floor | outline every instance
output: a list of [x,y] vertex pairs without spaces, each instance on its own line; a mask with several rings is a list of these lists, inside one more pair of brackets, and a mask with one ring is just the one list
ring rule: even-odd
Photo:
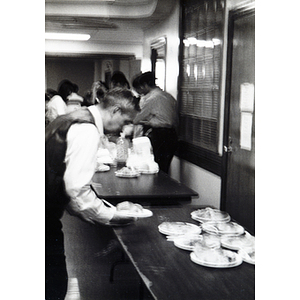
[[68,292],[65,300],[136,300],[140,299],[140,289],[142,286],[143,296],[143,300],[153,299],[141,282],[139,277],[133,266],[129,263],[122,263],[115,266],[113,282],[110,282],[110,272],[112,264],[122,258],[122,250],[110,227],[93,225],[82,221],[76,217],[71,216],[66,212],[62,219],[65,242],[66,259],[69,278]]

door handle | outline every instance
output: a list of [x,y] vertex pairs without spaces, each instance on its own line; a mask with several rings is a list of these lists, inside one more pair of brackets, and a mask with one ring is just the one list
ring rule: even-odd
[[224,145],[223,148],[224,146],[224,152],[228,153],[232,153],[233,149],[231,146],[228,146],[228,147]]

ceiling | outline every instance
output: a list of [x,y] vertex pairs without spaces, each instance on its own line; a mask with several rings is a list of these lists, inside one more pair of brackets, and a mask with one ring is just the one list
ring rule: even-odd
[[[104,52],[109,50],[108,44],[115,45],[118,43],[125,45],[123,50],[126,50],[126,45],[141,45],[144,31],[163,21],[171,12],[177,0],[80,0],[45,0],[45,32],[73,33],[82,33],[89,34],[91,37],[88,42],[90,45],[89,49],[96,49],[98,44],[106,45]],[[64,41],[54,44],[46,41],[46,54],[62,51],[72,55],[71,47],[66,46],[66,50],[58,50],[63,45]],[[82,44],[73,44],[74,53],[77,51],[74,46]],[[89,51],[81,48],[81,52]],[[90,50],[95,52],[97,50]]]

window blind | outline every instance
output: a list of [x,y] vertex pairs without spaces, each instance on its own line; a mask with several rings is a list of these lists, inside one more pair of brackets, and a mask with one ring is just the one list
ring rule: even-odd
[[218,138],[220,98],[220,89],[222,58],[224,12],[224,1],[218,0],[207,1],[185,0],[182,3],[182,57],[180,69],[181,75],[181,80],[179,90],[179,113],[180,125],[179,136],[180,140],[197,147],[217,153],[218,149]]

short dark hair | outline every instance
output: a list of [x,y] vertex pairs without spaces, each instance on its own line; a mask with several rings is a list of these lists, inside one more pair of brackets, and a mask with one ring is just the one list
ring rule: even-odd
[[119,71],[115,71],[112,76],[111,78],[111,82],[114,88],[115,87],[124,87],[129,89],[130,87],[130,85],[123,72]]
[[146,84],[151,87],[155,87],[155,74],[152,72],[145,72],[135,77],[132,83],[133,88],[138,88]]
[[70,94],[74,92],[76,88],[72,82],[66,79],[65,79],[61,81],[58,86],[58,93],[62,98],[65,102],[67,102],[67,98]]

